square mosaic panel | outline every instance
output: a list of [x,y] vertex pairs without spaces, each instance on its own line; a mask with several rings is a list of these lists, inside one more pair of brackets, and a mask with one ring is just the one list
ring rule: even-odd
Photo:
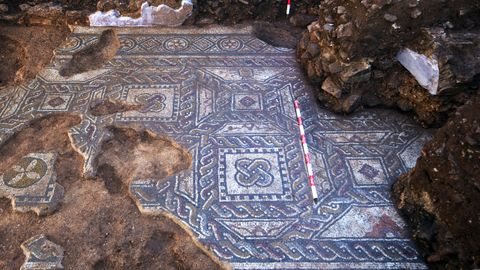
[[262,110],[262,100],[261,95],[257,94],[234,94],[233,97],[233,109],[236,110]]
[[270,149],[266,148],[254,149],[219,149],[219,173],[218,171],[219,185],[220,201],[253,201],[272,200],[276,201],[284,199],[291,199],[291,190],[290,183],[287,172],[287,166],[283,150],[279,149]]
[[355,183],[359,186],[372,186],[384,184],[388,184],[386,173],[383,163],[382,158],[358,158],[354,159],[350,157],[347,161],[354,179]]
[[140,109],[125,112],[120,114],[117,120],[124,121],[176,121],[178,117],[179,97],[178,90],[179,92],[178,85],[130,85],[125,87],[122,94],[122,99],[131,104],[141,105]]

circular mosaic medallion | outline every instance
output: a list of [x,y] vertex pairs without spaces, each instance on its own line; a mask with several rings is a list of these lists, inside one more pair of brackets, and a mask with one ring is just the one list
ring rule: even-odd
[[121,37],[120,40],[120,45],[121,43],[120,50],[123,51],[129,51],[134,48],[136,44],[134,40],[130,38],[125,37]]
[[241,45],[242,44],[240,40],[235,38],[223,38],[225,39],[221,39],[218,44],[221,49],[227,51],[235,51],[239,49],[240,49]]
[[61,46],[59,49],[61,51],[67,52],[68,51],[73,51],[77,49],[81,46],[82,42],[82,40],[78,37],[69,37]]
[[172,39],[168,39],[165,43],[165,48],[170,51],[180,51],[184,50],[188,48],[189,44],[188,40],[187,40],[183,38],[170,38]]
[[25,157],[16,165],[6,171],[3,177],[3,180],[6,185],[13,188],[25,188],[31,186],[37,182],[46,174],[47,170],[47,164],[42,160],[38,158],[30,157]]

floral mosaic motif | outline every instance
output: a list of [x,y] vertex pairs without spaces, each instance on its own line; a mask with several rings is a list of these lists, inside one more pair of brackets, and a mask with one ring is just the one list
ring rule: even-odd
[[47,239],[46,235],[40,234],[42,235],[35,236],[24,242],[21,247],[26,257],[24,264],[19,268],[22,270],[39,270],[37,269],[48,270],[63,269],[62,262],[64,254],[64,249],[60,246],[54,243]]
[[3,178],[5,185],[15,188],[24,188],[32,185],[39,181],[47,172],[47,164],[42,159],[29,157],[25,157],[16,165],[15,165],[4,173]]
[[242,42],[238,39],[232,38],[226,38],[221,40],[220,40],[219,44],[221,48],[227,51],[233,51],[238,50],[241,46]]
[[64,190],[62,186],[56,183],[56,175],[54,169],[56,157],[56,153],[31,153],[22,158],[18,163],[7,169],[3,175],[0,175],[0,197],[6,197],[11,199],[14,210],[21,212],[33,211],[39,215],[45,215],[54,212],[58,204],[63,198]]
[[189,41],[183,38],[173,38],[166,41],[165,44],[166,49],[172,51],[181,51],[187,49],[189,45]]
[[128,51],[135,47],[135,41],[130,38],[125,37],[121,37],[120,40],[120,51]]

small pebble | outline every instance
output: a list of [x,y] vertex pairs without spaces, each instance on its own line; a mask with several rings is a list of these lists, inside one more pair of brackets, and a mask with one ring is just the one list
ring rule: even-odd
[[5,4],[0,4],[0,13],[3,13],[8,12],[8,6]]
[[411,18],[414,18],[415,19],[419,17],[422,13],[419,9],[414,9],[411,13]]
[[398,18],[394,15],[387,13],[384,15],[384,19],[390,22],[395,22],[397,19]]

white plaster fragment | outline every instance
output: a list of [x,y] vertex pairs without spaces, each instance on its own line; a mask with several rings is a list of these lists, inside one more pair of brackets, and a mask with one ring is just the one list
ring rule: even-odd
[[407,48],[400,50],[396,57],[399,62],[412,74],[420,85],[424,88],[428,90],[430,94],[435,95],[437,94],[439,81],[439,69],[437,60],[434,58],[429,58],[423,54],[419,54]]
[[105,12],[97,11],[89,16],[90,26],[146,26],[159,25],[173,27],[180,26],[191,15],[193,8],[192,0],[183,0],[180,8],[174,9],[166,5],[162,4],[157,7],[151,6],[146,2],[141,5],[141,17],[135,18],[121,16],[117,10],[112,10]]

